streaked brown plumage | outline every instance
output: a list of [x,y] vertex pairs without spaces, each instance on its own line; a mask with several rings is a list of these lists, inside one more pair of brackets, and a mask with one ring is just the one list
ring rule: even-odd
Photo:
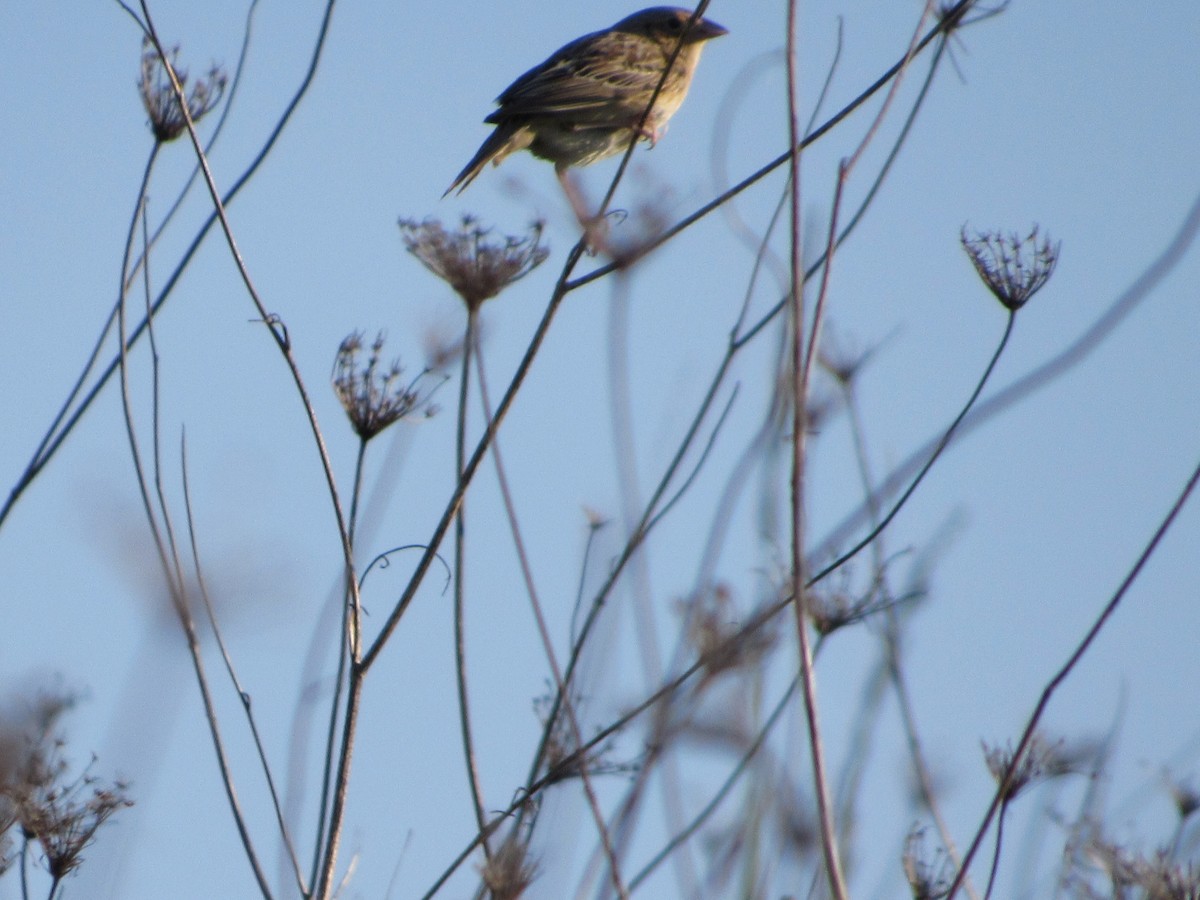
[[589,34],[565,45],[540,65],[523,74],[496,99],[499,107],[484,120],[497,126],[445,193],[458,189],[460,194],[489,162],[498,165],[507,155],[525,149],[554,163],[560,177],[567,168],[587,165],[623,151],[629,146],[671,56],[682,37],[683,44],[639,136],[654,144],[685,98],[705,42],[726,33],[726,29],[706,19],[699,19],[684,33],[692,14],[689,10],[657,6],[637,12],[605,30]]

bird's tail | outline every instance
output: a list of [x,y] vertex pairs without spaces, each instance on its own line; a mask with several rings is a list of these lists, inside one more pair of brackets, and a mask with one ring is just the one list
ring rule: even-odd
[[521,149],[529,142],[521,143],[521,128],[508,123],[503,123],[498,125],[483,143],[475,155],[459,174],[443,195],[443,199],[456,189],[460,195],[480,173],[489,162],[497,164],[515,150]]

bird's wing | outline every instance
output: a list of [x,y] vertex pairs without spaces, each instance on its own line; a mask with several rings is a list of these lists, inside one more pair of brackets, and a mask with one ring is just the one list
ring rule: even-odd
[[563,47],[545,62],[522,75],[497,98],[498,108],[484,121],[497,123],[517,118],[547,116],[566,117],[580,124],[587,124],[594,118],[598,123],[613,124],[613,113],[627,110],[631,118],[639,115],[662,75],[662,59],[655,49],[637,41],[628,41],[629,35],[607,32],[598,32],[583,37]]

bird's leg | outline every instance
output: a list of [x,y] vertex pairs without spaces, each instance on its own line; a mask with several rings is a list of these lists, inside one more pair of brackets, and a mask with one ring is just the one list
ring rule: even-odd
[[667,123],[655,126],[650,126],[648,122],[647,124],[638,129],[639,138],[648,141],[652,149],[657,143],[667,132]]
[[555,169],[558,179],[572,211],[583,230],[586,252],[593,257],[607,246],[607,221],[605,217],[593,214],[590,210],[590,206],[580,187],[570,174],[567,166],[556,164]]

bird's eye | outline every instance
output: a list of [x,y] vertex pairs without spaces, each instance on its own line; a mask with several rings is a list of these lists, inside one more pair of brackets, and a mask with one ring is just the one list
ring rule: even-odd
[[679,31],[683,24],[679,19],[672,17],[667,22],[667,28],[672,31]]

